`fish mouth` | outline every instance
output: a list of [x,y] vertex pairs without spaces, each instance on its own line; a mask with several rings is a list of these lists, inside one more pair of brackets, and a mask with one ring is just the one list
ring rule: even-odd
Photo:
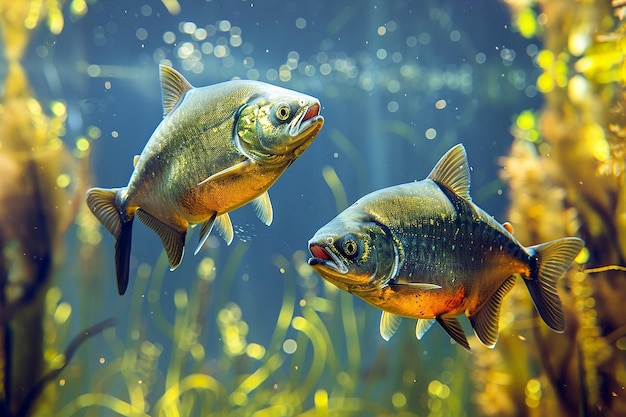
[[318,116],[320,111],[320,107],[319,103],[314,103],[316,104],[311,105],[304,115],[303,120],[304,121],[308,120],[315,116]]
[[348,274],[348,269],[344,262],[335,254],[333,252],[318,244],[310,243],[309,246],[309,250],[312,256],[308,261],[308,264],[313,267],[323,266],[342,275]]
[[296,142],[310,142],[322,128],[325,119],[320,114],[320,103],[315,103],[301,110],[299,115],[292,120],[289,130],[289,134],[294,138]]

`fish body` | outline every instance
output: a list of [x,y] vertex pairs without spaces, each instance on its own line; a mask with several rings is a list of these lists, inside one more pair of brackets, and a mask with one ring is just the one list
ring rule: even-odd
[[141,153],[134,161],[135,167],[127,186],[114,189],[91,188],[87,193],[87,205],[116,239],[116,269],[119,294],[123,294],[127,288],[133,219],[135,215],[159,235],[168,256],[171,268],[175,269],[182,259],[187,229],[190,225],[201,224],[200,240],[195,253],[200,250],[215,225],[228,243],[233,240],[233,228],[227,213],[253,201],[260,220],[269,225],[274,217],[267,190],[311,143],[323,125],[319,101],[314,97],[257,81],[235,80],[199,88],[192,87],[183,76],[170,67],[160,66],[164,116]]
[[498,334],[498,319],[502,299],[512,288],[517,277],[522,277],[543,320],[555,331],[562,332],[565,326],[561,304],[555,286],[583,247],[583,241],[575,236],[525,248],[513,235],[511,225],[500,223],[471,201],[469,192],[470,178],[466,154],[463,145],[456,145],[441,159],[426,179],[379,190],[364,196],[320,229],[308,243],[312,257],[308,262],[318,274],[338,287],[359,297],[383,311],[380,326],[381,335],[388,340],[397,328],[401,317],[417,318],[416,336],[420,339],[436,320],[456,342],[469,350],[469,345],[457,317],[465,313],[480,341],[488,347],[495,346]]

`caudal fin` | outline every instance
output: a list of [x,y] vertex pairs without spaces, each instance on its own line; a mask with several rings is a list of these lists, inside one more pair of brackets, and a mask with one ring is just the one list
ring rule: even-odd
[[123,221],[117,202],[117,194],[122,189],[110,189],[92,188],[87,191],[87,203],[89,208],[98,219],[116,239],[115,250],[115,256],[117,283],[119,295],[123,295],[126,291],[129,279],[129,270],[132,236],[132,228],[133,218],[127,221]]
[[536,255],[530,279],[524,279],[538,312],[546,324],[556,332],[563,332],[565,328],[565,321],[561,302],[556,287],[558,280],[565,274],[584,245],[584,241],[575,237],[568,237],[527,248]]

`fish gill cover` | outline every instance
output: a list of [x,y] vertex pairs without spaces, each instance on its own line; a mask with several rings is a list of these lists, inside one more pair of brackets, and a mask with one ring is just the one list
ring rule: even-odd
[[[306,264],[306,241],[318,226],[369,191],[423,177],[443,152],[462,140],[472,156],[472,199],[502,221],[512,222],[517,239],[528,245],[575,233],[586,239],[588,265],[624,264],[623,185],[623,66],[621,8],[594,3],[469,3],[429,1],[264,2],[242,1],[176,2],[70,0],[56,3],[1,1],[3,45],[2,131],[23,122],[21,133],[46,132],[56,154],[38,189],[52,192],[29,206],[13,195],[7,199],[21,216],[34,206],[55,239],[6,239],[7,231],[32,219],[2,218],[3,312],[19,287],[35,281],[37,308],[19,308],[2,324],[4,336],[26,319],[42,328],[22,335],[35,350],[11,349],[3,336],[3,356],[2,403],[14,415],[104,416],[271,415],[527,415],[623,415],[624,350],[623,273],[608,272],[591,276],[572,270],[558,285],[566,316],[566,333],[557,336],[540,324],[525,289],[514,288],[503,302],[498,345],[492,350],[477,347],[470,356],[440,331],[416,342],[413,329],[402,324],[391,342],[379,340],[377,311],[324,283]],[[114,275],[110,239],[86,207],[70,197],[87,182],[109,187],[126,183],[138,154],[162,116],[158,64],[176,67],[193,85],[207,85],[238,78],[268,82],[320,98],[327,125],[311,147],[274,185],[272,199],[276,216],[270,228],[258,227],[252,210],[243,208],[233,215],[234,244],[228,247],[210,235],[202,252],[171,273],[157,238],[145,228],[136,227],[129,297],[120,299],[110,281]],[[24,167],[24,153],[8,153],[19,139],[8,133],[0,138],[0,151],[16,163],[1,165],[2,176],[12,185],[1,192],[32,193],[34,174],[11,176],[8,167]],[[34,276],[24,249],[40,248],[50,241],[51,273]],[[38,396],[22,400],[13,394],[9,377],[39,382],[53,376]],[[90,152],[90,175],[61,155],[70,153],[79,162]],[[21,112],[9,112],[9,99],[17,94],[24,106]],[[113,316],[119,324],[108,330],[92,325]],[[80,336],[95,329],[92,341]],[[21,280],[44,275],[45,281]]]

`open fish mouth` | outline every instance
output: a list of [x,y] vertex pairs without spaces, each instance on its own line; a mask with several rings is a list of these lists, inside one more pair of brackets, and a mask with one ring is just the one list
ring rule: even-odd
[[336,255],[331,251],[322,246],[315,244],[311,243],[309,246],[309,250],[312,256],[308,261],[309,266],[315,266],[320,265],[326,267],[335,271],[341,274],[348,274],[348,269],[344,262]]
[[305,112],[304,109],[291,123],[289,130],[290,135],[297,138],[297,140],[303,139],[304,140],[315,136],[322,126],[324,121],[323,117],[319,115],[320,109],[320,103],[314,103],[307,108]]

